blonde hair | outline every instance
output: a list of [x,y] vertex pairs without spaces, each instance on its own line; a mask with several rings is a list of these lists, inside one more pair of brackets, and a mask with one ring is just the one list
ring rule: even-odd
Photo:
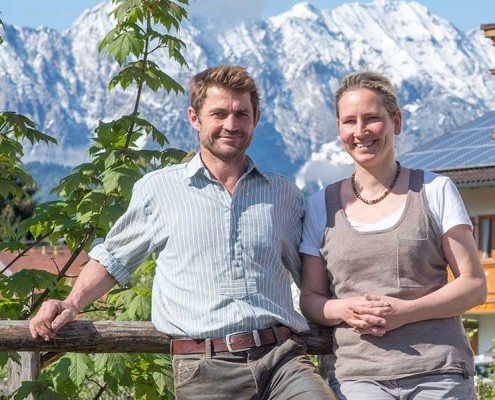
[[335,94],[335,105],[337,121],[339,118],[339,102],[344,93],[363,88],[372,90],[379,95],[380,101],[392,118],[400,111],[400,108],[396,92],[389,79],[385,76],[379,73],[368,71],[364,71],[345,76],[339,88]]
[[260,96],[259,91],[254,80],[244,67],[236,65],[223,65],[207,69],[195,75],[190,82],[190,106],[199,114],[206,98],[208,88],[213,87],[218,87],[243,93],[249,93],[251,98],[251,102],[255,117],[259,110]]

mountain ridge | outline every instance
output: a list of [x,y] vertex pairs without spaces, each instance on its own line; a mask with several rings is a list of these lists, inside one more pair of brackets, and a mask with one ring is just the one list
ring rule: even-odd
[[[397,90],[404,114],[405,125],[399,145],[402,152],[495,108],[495,81],[488,70],[495,64],[495,53],[481,31],[462,32],[418,3],[395,0],[376,0],[371,3],[348,3],[332,9],[319,10],[309,3],[300,3],[276,16],[221,27],[207,18],[195,17],[183,25],[179,35],[187,44],[185,55],[190,68],[182,69],[162,54],[158,64],[185,87],[193,74],[209,66],[225,63],[237,63],[246,66],[258,83],[262,93],[262,117],[249,153],[262,168],[275,170],[296,179],[301,188],[313,190],[347,173],[350,161],[343,153],[338,141],[334,113],[334,94],[344,74],[367,68],[380,71],[390,77]],[[60,33],[48,28],[30,29],[6,24],[2,34],[6,41],[0,50],[0,109],[21,112],[34,120],[40,130],[57,138],[60,144],[58,148],[41,145],[26,149],[25,162],[58,163],[65,166],[74,166],[86,160],[86,151],[99,120],[107,121],[129,112],[133,91],[107,91],[106,84],[119,67],[104,55],[97,52],[98,43],[112,27],[107,15],[114,6],[107,1],[82,14],[68,29]],[[173,147],[196,151],[197,137],[187,122],[188,97],[145,91],[142,100],[142,114],[167,135]]]

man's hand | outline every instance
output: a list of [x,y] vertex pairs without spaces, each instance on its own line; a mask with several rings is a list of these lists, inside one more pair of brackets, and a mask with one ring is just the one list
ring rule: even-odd
[[56,300],[48,300],[42,304],[37,314],[31,319],[29,328],[32,336],[34,339],[41,338],[46,341],[55,338],[57,331],[66,324],[74,320],[78,312],[76,308],[68,302]]

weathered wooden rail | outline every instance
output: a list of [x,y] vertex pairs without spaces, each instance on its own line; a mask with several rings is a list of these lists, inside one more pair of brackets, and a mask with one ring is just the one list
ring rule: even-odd
[[[156,330],[151,322],[133,321],[129,322],[107,321],[74,321],[60,329],[56,338],[49,341],[31,338],[28,321],[13,321],[5,320],[0,322],[0,351],[70,352],[95,353],[114,353],[118,352],[131,353],[169,353],[170,337]],[[309,354],[327,354],[331,352],[332,344],[332,328],[311,324],[311,329],[297,335],[306,343]]]
[[[29,321],[21,321],[5,320],[0,322],[0,352],[15,351],[21,353],[21,364],[10,362],[8,386],[9,393],[13,393],[20,385],[23,380],[34,380],[39,376],[41,365],[47,360],[46,356],[40,359],[40,353],[48,354],[71,352],[94,353],[161,353],[168,354],[170,350],[170,336],[156,330],[151,322],[85,321],[74,321],[60,329],[56,338],[48,341],[32,338],[29,329]],[[297,335],[305,342],[309,354],[329,354],[332,350],[332,328],[310,324],[310,330]]]

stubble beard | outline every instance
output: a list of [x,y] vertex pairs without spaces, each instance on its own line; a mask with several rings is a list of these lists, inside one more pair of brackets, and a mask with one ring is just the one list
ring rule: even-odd
[[216,137],[212,139],[210,138],[206,140],[201,140],[201,146],[216,158],[224,162],[231,162],[236,160],[245,159],[246,152],[251,143],[252,139],[247,140],[247,135],[244,133],[239,134],[242,136],[244,140],[240,145],[236,146],[220,145],[219,142],[220,136],[216,136]]

